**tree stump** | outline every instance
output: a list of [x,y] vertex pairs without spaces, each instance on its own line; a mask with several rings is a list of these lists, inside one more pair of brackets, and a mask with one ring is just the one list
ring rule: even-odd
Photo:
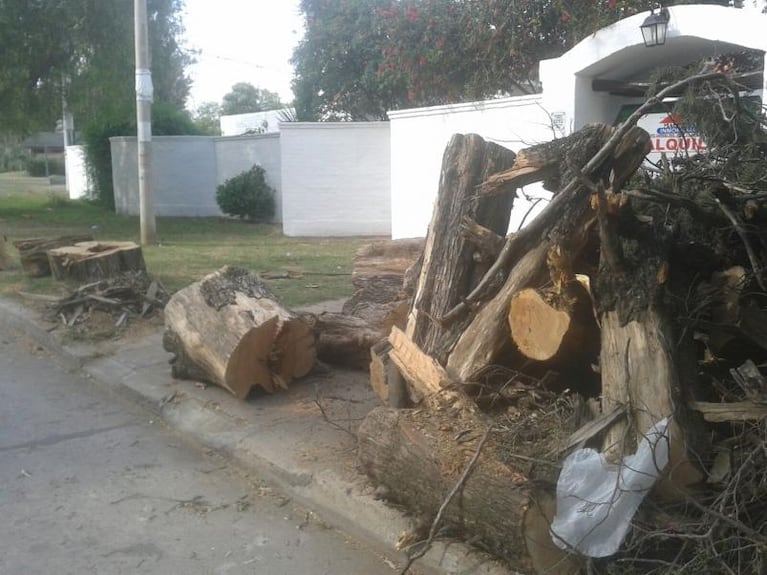
[[90,282],[108,278],[125,271],[145,271],[146,267],[141,247],[133,242],[108,242],[89,241],[47,250],[48,260],[54,278],[60,281],[70,279],[82,282]]
[[316,358],[315,340],[311,326],[295,314],[278,303],[276,297],[257,275],[240,268],[226,266],[174,294],[165,308],[166,330],[163,343],[166,350],[175,354],[172,364],[173,377],[206,381],[221,386],[243,400],[254,386],[258,386],[269,393],[285,387],[294,379],[306,375],[314,365]]
[[61,236],[53,238],[34,238],[15,241],[14,244],[19,253],[22,269],[25,274],[30,277],[42,277],[50,275],[52,273],[47,252],[52,249],[58,248],[64,246],[71,246],[78,243],[92,241],[93,237],[89,234],[80,234],[76,235]]

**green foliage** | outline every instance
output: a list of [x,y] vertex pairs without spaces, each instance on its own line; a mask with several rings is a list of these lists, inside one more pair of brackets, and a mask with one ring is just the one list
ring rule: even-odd
[[[299,120],[344,119],[357,120],[386,119],[386,111],[410,107],[444,104],[521,92],[528,93],[538,90],[537,73],[539,60],[559,56],[594,31],[636,13],[658,7],[655,0],[391,0],[302,0],[301,7],[306,19],[306,34],[293,55],[295,74],[293,88]],[[677,4],[695,3],[701,0],[680,0]]]
[[63,157],[50,157],[46,158],[40,155],[27,158],[25,169],[28,175],[34,177],[46,177],[52,175],[65,175],[65,166]]
[[220,125],[221,107],[218,103],[210,101],[200,104],[194,111],[192,117],[195,124],[202,134],[216,136],[220,136]]
[[27,159],[28,155],[26,151],[22,146],[18,138],[14,138],[6,135],[7,136],[0,136],[0,172],[21,171],[25,169]]
[[220,113],[224,115],[228,115],[250,113],[278,109],[284,105],[280,102],[279,95],[268,90],[257,88],[250,83],[241,82],[232,86],[231,91],[223,97]]
[[180,108],[173,104],[165,102],[159,102],[152,105],[152,133],[157,136],[178,135],[203,135],[203,133],[192,119],[188,111]]
[[126,120],[120,121],[111,121],[107,119],[90,121],[83,132],[83,136],[88,174],[93,185],[97,201],[106,208],[113,210],[115,206],[114,192],[112,178],[111,150],[109,138],[120,136],[135,135],[135,125]]
[[275,210],[274,190],[266,183],[264,168],[255,164],[251,169],[229,179],[217,188],[216,200],[221,210],[226,214],[250,220],[263,222],[268,221],[274,216]]
[[[5,133],[26,133],[39,129],[49,129],[60,115],[62,97],[65,93],[77,126],[84,126],[96,111],[102,117],[114,118],[127,115],[134,109],[133,2],[122,0],[48,0],[44,1],[14,0],[0,0],[0,51],[3,55],[0,65],[0,125]],[[181,22],[182,0],[148,0],[150,49],[152,54],[152,70],[156,101],[170,102],[182,108],[189,91],[189,81],[183,72],[191,57],[179,45],[183,28]]]

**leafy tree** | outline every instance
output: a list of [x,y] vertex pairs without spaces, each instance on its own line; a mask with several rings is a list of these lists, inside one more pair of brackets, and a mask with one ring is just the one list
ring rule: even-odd
[[[126,117],[135,111],[133,41],[133,2],[124,0],[0,0],[0,50],[4,54],[0,64],[0,123],[4,131],[22,133],[52,126],[61,113],[62,96],[65,91],[70,108],[78,125],[95,118]],[[179,43],[183,30],[180,18],[183,0],[148,0],[150,46],[156,101],[163,101],[182,106],[188,94],[190,83],[183,70],[191,60]]]
[[[385,119],[387,109],[450,103],[512,93],[537,91],[537,64],[541,59],[557,57],[596,30],[631,15],[658,6],[654,0],[303,0],[301,6],[306,22],[306,35],[294,53],[295,78],[293,83],[298,117],[303,120],[330,119]],[[701,0],[680,0],[676,4],[697,3]],[[708,0],[712,3],[727,4],[726,0]]]
[[212,135],[220,135],[220,128],[221,104],[211,101],[201,103],[193,112],[192,118],[197,127],[203,134]]
[[395,0],[302,0],[301,7],[306,19],[305,35],[295,51],[292,59],[295,69],[293,88],[297,118],[302,121],[315,120],[356,120],[385,119],[386,110],[400,108],[406,104],[406,87],[404,74],[397,70],[388,70],[386,74],[381,73],[384,52],[389,42],[381,15],[398,4]]
[[233,85],[231,91],[224,96],[221,107],[221,114],[226,115],[239,114],[279,109],[283,107],[278,94],[267,90],[258,88],[249,83],[242,82]]

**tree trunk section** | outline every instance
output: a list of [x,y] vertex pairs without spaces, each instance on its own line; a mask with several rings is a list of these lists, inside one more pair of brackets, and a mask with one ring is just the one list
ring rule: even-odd
[[15,241],[14,245],[17,249],[19,253],[23,272],[30,277],[42,277],[51,275],[51,268],[49,261],[47,251],[64,246],[71,246],[78,243],[92,241],[93,237],[88,234],[75,235],[63,236],[52,238],[37,238]]
[[407,334],[425,352],[443,362],[460,334],[461,324],[448,327],[440,325],[439,319],[462,300],[473,289],[472,281],[476,264],[474,260],[475,246],[456,230],[468,219],[499,235],[504,235],[507,229],[513,200],[512,190],[493,196],[483,197],[477,196],[477,187],[491,175],[514,164],[515,153],[492,143],[486,143],[479,135],[453,135],[446,149],[443,159],[438,198],[427,236],[422,267],[407,326]]
[[669,323],[655,309],[649,309],[624,325],[617,312],[611,311],[601,315],[601,343],[600,368],[602,379],[602,412],[606,413],[618,406],[628,406],[627,417],[619,419],[608,428],[603,443],[603,450],[609,461],[618,461],[621,456],[635,453],[639,442],[654,424],[666,417],[673,417],[669,427],[670,439],[669,487],[685,487],[704,479],[699,469],[690,461],[684,429],[679,422],[680,410],[684,408],[678,393],[679,385],[672,347],[674,341]]
[[199,379],[221,386],[240,398],[245,398],[253,387],[258,386],[268,392],[286,388],[293,379],[306,375],[314,365],[316,358],[315,339],[310,325],[279,304],[273,294],[257,275],[240,268],[227,266],[174,294],[165,308],[166,333],[164,339],[164,349],[177,355],[172,361],[173,377]]
[[508,317],[511,336],[518,350],[525,356],[536,361],[549,362],[561,365],[582,363],[596,357],[599,349],[599,330],[593,314],[591,298],[583,288],[579,291],[567,305],[558,306],[544,298],[539,291],[532,289],[525,289],[514,295],[511,300]]
[[[387,408],[375,408],[364,420],[358,432],[360,464],[376,485],[385,487],[395,502],[403,505],[412,512],[431,521],[467,466],[487,426],[479,417],[461,410],[451,413],[449,418],[437,417],[429,410],[398,410]],[[464,484],[460,493],[447,508],[443,518],[444,524],[455,527],[477,539],[483,547],[509,562],[511,567],[525,573],[543,573],[554,565],[558,574],[573,574],[578,571],[574,560],[553,544],[548,529],[553,515],[550,496],[537,493],[525,470],[500,461],[497,455],[497,443],[491,438],[482,449],[477,465]],[[471,429],[471,440],[458,444],[455,439],[456,432]]]
[[145,271],[146,268],[141,247],[133,242],[99,242],[93,241],[80,243],[48,250],[48,259],[54,278],[61,281],[70,279],[82,282],[90,282],[108,278],[125,271]]

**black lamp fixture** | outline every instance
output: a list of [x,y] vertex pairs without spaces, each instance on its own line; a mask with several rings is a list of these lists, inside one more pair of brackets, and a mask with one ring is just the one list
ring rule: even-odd
[[666,36],[670,15],[667,8],[660,8],[657,13],[651,9],[651,14],[646,18],[640,27],[646,47],[652,47],[665,44]]

